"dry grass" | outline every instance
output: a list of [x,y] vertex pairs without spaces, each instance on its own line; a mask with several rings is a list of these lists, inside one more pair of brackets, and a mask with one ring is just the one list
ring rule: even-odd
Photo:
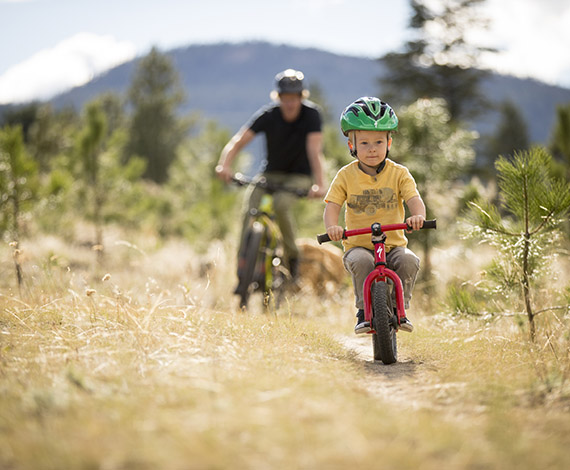
[[[70,248],[53,239],[28,245],[24,267],[26,288],[21,298],[12,291],[14,276],[4,267],[0,304],[0,469],[94,469],[315,468],[340,469],[357,467],[417,469],[462,468],[569,468],[570,392],[559,371],[568,357],[554,358],[548,342],[531,351],[511,317],[487,324],[412,311],[417,331],[400,337],[401,363],[387,367],[376,364],[338,340],[353,330],[351,289],[321,298],[302,290],[268,315],[256,307],[249,314],[238,313],[233,295],[233,265],[224,265],[225,247],[213,244],[211,251],[198,260],[187,245],[178,241],[158,248],[152,241],[108,245],[104,269],[93,264],[96,257],[87,248]],[[561,352],[567,344],[556,344]]]

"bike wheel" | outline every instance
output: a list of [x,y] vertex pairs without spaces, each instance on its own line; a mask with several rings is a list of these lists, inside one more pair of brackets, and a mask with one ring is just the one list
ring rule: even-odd
[[288,272],[282,262],[282,255],[278,255],[275,253],[271,253],[266,259],[266,288],[264,292],[264,306],[267,311],[278,309],[283,299],[284,291],[284,287],[287,277]]
[[246,245],[243,257],[245,260],[244,266],[242,270],[236,291],[240,298],[240,308],[247,308],[248,301],[252,290],[250,286],[254,283],[255,272],[261,250],[261,246],[263,234],[263,227],[259,224],[254,224],[247,234],[245,243]]
[[392,319],[393,311],[389,287],[386,282],[375,282],[372,286],[372,305],[373,311],[372,326],[375,331],[373,334],[373,351],[375,360],[380,360],[385,364],[391,364],[397,361],[397,345],[396,330],[393,325]]

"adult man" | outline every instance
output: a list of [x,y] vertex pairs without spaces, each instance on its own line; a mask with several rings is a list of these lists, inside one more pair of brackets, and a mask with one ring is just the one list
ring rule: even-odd
[[[264,133],[266,140],[266,158],[265,167],[261,175],[269,184],[294,189],[307,190],[308,197],[319,198],[325,195],[324,167],[322,149],[321,116],[315,104],[307,100],[309,94],[304,85],[304,74],[291,68],[277,74],[275,78],[276,88],[271,94],[273,102],[257,111],[247,123],[235,134],[222,151],[216,171],[217,176],[229,183],[233,174],[231,167],[232,162],[242,149],[253,140],[258,133]],[[298,266],[299,252],[295,242],[295,230],[292,216],[290,212],[294,196],[287,192],[276,192],[274,196],[274,208],[277,222],[283,235],[285,254],[292,277],[296,275]],[[252,208],[258,207],[263,192],[262,188],[251,186],[246,195],[246,216]],[[245,227],[248,220],[244,220]]]

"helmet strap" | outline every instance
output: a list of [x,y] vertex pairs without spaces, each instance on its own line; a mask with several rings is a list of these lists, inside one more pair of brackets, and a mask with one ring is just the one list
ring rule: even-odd
[[[375,169],[377,175],[378,174],[384,169],[384,168],[386,164],[386,159],[384,159]],[[365,164],[360,161],[358,161],[358,165],[362,171],[366,173],[363,168],[363,166],[365,166],[371,168],[375,168],[370,166]]]
[[351,156],[352,156],[355,158],[357,158],[356,142],[353,144],[349,139],[348,141],[348,145]]

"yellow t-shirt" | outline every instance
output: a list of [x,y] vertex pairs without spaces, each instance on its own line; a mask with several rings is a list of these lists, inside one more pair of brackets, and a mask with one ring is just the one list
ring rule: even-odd
[[[367,174],[358,167],[358,161],[354,161],[340,169],[336,175],[325,197],[325,202],[331,202],[342,206],[346,202],[345,215],[346,229],[355,229],[369,227],[375,222],[383,224],[403,223],[405,218],[405,211],[403,203],[415,196],[419,196],[415,181],[407,168],[394,162],[387,158],[385,166],[379,174],[372,176]],[[370,234],[350,237],[342,241],[345,251],[358,246],[373,249]],[[402,246],[407,246],[407,239],[402,230],[386,232],[387,237],[386,244],[387,252],[391,247]]]

